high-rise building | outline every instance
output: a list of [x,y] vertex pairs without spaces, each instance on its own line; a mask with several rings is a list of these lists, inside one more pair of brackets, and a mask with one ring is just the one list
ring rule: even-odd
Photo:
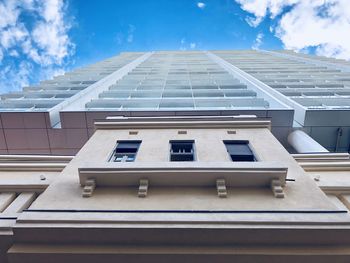
[[348,62],[279,51],[227,51],[195,52],[163,52],[127,53],[65,74],[35,86],[25,87],[22,91],[1,95],[0,171],[0,262],[165,262],[350,262],[350,159],[348,155],[350,111],[350,66]]

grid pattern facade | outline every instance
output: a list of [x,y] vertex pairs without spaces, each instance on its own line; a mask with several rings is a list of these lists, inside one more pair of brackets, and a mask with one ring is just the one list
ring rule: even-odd
[[124,53],[120,55],[100,62],[95,64],[68,72],[61,76],[58,76],[51,80],[42,81],[39,85],[24,87],[22,91],[5,94],[1,95],[0,107],[0,111],[45,111],[64,101],[66,99],[76,94],[110,74],[119,69],[139,56],[140,56],[140,53]]
[[349,67],[350,66],[350,62],[346,60],[342,59],[337,59],[328,57],[320,56],[314,57],[316,56],[302,53],[297,53],[293,51],[289,50],[280,50],[276,51],[273,51],[283,54],[289,54],[294,56],[297,57],[305,58],[319,61],[326,62],[341,66],[345,66]]
[[[306,109],[350,109],[350,73],[319,65],[307,63],[287,58],[279,57],[265,52],[249,51],[234,51],[220,52],[213,52],[230,63],[258,79],[272,88],[296,102]],[[337,60],[317,57],[317,60],[330,62],[335,64],[348,65],[349,63]],[[297,55],[301,57],[311,58],[311,56],[303,55]]]
[[108,90],[101,93],[99,97],[86,104],[86,110],[171,110],[182,109],[186,110],[197,109],[224,109],[259,108],[264,109],[269,107],[269,103],[265,100],[257,97],[256,92],[249,90],[246,86],[217,64],[209,59],[204,52],[156,52],[148,59],[130,72],[115,84],[110,86]]

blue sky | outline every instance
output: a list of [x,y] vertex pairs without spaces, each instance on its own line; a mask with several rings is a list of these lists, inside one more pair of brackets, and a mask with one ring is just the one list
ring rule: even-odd
[[[263,23],[257,28],[250,27],[245,21],[246,12],[241,9],[239,5],[233,1],[225,0],[208,0],[202,8],[198,7],[198,1],[188,0],[178,0],[174,1],[164,0],[139,0],[117,1],[101,1],[98,6],[92,1],[75,1],[70,2],[70,8],[75,17],[76,27],[72,28],[72,39],[76,44],[76,53],[75,57],[77,66],[117,54],[122,51],[194,49],[198,50],[219,49],[249,49],[254,45],[257,34],[262,32],[266,34],[269,29],[268,23]],[[281,48],[281,41],[268,33],[261,48]],[[95,12],[91,20],[92,9]]]
[[350,31],[350,11],[347,0],[200,0],[102,0],[98,1],[88,0],[0,0],[0,93],[17,90],[26,85],[33,84],[69,70],[96,62],[124,51],[173,50],[256,49],[292,49],[298,52],[313,53],[337,58],[350,59],[350,39],[346,37]]

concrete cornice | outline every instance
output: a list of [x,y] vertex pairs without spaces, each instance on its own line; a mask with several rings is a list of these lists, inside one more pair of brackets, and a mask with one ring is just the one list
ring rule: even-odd
[[237,117],[231,116],[222,118],[218,117],[214,118],[210,118],[206,117],[202,118],[198,117],[199,118],[192,117],[187,120],[184,118],[177,118],[167,117],[161,118],[161,122],[158,118],[139,118],[135,119],[131,118],[112,118],[104,120],[96,121],[95,124],[96,129],[157,129],[182,128],[180,129],[189,128],[226,128],[230,129],[235,128],[264,128],[271,129],[271,123],[269,119],[247,118]]
[[0,155],[0,171],[56,171],[61,172],[66,166],[73,158],[73,156],[61,156],[39,155]]
[[149,211],[119,212],[121,211],[95,211],[46,210],[37,210],[29,208],[29,209],[20,214],[17,223],[18,228],[25,229],[24,224],[33,227],[37,227],[50,228],[56,226],[60,227],[78,225],[83,228],[93,228],[100,226],[120,227],[124,225],[141,226],[147,228],[152,226],[162,226],[171,224],[181,228],[181,225],[192,228],[200,226],[207,228],[219,225],[224,228],[254,228],[254,226],[259,226],[259,228],[273,228],[278,229],[283,226],[289,229],[302,226],[316,227],[333,226],[338,227],[342,225],[350,229],[350,217],[345,211],[335,210],[331,211],[323,210],[309,210],[293,211],[289,209],[272,211],[227,211],[218,215],[215,211],[198,213],[191,211],[187,213],[179,211],[157,213]]
[[305,171],[350,171],[350,162],[349,153],[310,153],[308,154],[291,154],[294,158]]
[[38,163],[18,162],[13,162],[9,163],[0,163],[0,171],[55,171],[59,172],[63,170],[66,166],[66,163]]
[[350,187],[346,186],[340,187],[342,186],[320,186],[321,189],[328,195],[338,195],[340,196],[345,194],[346,195],[350,194]]
[[44,191],[48,186],[50,184],[46,183],[42,183],[44,184],[33,184],[27,185],[23,184],[19,185],[6,184],[0,185],[0,191],[5,192],[15,192],[19,193],[26,192],[33,192],[40,193]]
[[299,163],[299,164],[304,170],[308,172],[311,171],[350,171],[350,162],[305,162],[304,163],[300,162]]
[[236,187],[269,187],[272,180],[280,180],[281,184],[284,185],[288,170],[285,166],[269,162],[260,162],[248,165],[245,163],[237,163],[229,165],[220,162],[214,163],[196,163],[195,165],[183,167],[165,165],[161,163],[154,163],[151,167],[148,165],[140,165],[133,167],[127,164],[120,166],[114,166],[104,167],[106,166],[85,167],[79,168],[80,185],[85,185],[87,180],[92,179],[96,180],[96,185],[105,186],[133,186],[138,185],[140,180],[145,178],[150,180],[152,186],[210,186],[215,185],[216,179],[224,179],[227,186]]
[[0,163],[51,163],[66,163],[70,162],[73,158],[75,156],[64,156],[44,155],[0,155]]
[[306,154],[292,154],[292,155],[297,162],[302,163],[308,162],[306,163],[313,162],[339,162],[350,161],[350,157],[349,153],[308,153]]

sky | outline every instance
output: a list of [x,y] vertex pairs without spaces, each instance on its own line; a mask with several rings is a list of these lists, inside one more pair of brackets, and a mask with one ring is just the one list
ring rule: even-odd
[[125,51],[249,49],[290,49],[300,52],[350,60],[350,0],[179,0],[11,0],[0,0],[0,93],[20,90],[22,86],[32,85],[78,67],[84,66],[118,54]]

